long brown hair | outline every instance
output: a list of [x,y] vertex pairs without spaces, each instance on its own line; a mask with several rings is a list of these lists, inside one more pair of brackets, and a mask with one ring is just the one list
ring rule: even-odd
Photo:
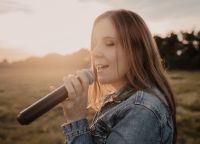
[[[161,58],[156,44],[154,40],[152,35],[143,19],[137,14],[128,10],[121,9],[117,10],[113,10],[107,11],[97,17],[94,23],[93,29],[95,25],[99,21],[104,18],[109,18],[116,30],[118,39],[122,47],[125,52],[130,63],[130,69],[126,76],[129,82],[137,92],[137,90],[147,89],[152,86],[147,82],[146,78],[152,83],[163,93],[168,103],[173,118],[174,128],[174,132],[173,143],[175,144],[177,135],[176,124],[176,107],[173,93],[166,76],[166,72],[163,67]],[[99,81],[94,82],[89,88],[89,105],[95,110],[99,110],[102,104],[103,95],[107,92],[106,91],[103,85],[101,85]],[[97,72],[92,61],[91,62],[91,68],[94,72],[98,78]],[[92,49],[92,43],[91,46]]]

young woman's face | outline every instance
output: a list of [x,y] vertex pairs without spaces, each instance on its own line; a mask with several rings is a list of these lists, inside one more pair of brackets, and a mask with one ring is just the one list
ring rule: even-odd
[[[126,55],[121,46],[117,37],[116,31],[110,20],[107,18],[103,18],[96,23],[93,29],[92,38],[91,53],[91,57],[94,65],[97,70],[98,77],[99,81],[103,84],[110,84],[117,87],[123,84],[127,81],[125,77],[126,72],[127,74],[128,68],[128,63]],[[118,62],[117,64],[117,60],[118,58]]]

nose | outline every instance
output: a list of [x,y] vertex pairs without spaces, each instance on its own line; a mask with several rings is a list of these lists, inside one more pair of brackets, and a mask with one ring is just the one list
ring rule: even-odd
[[91,49],[90,53],[92,57],[96,58],[100,58],[104,56],[103,52],[98,48],[94,48],[92,49]]

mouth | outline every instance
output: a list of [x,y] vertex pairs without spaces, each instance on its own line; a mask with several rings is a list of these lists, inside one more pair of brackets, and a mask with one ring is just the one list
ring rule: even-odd
[[102,71],[109,67],[109,65],[96,65],[97,71]]

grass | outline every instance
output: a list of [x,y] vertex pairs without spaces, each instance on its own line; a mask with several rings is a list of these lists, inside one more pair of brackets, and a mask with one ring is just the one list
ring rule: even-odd
[[[57,70],[49,69],[44,70],[40,69],[19,69],[5,68],[0,70],[0,144],[9,144],[14,142],[16,144],[41,144],[45,143],[52,144],[63,144],[64,140],[64,136],[62,130],[60,126],[63,122],[63,116],[61,107],[59,105],[31,124],[26,126],[20,126],[16,120],[17,114],[23,109],[50,92],[49,87],[51,85],[60,86],[62,83],[62,78],[66,75],[75,71],[76,70],[56,69]],[[183,144],[199,144],[200,142],[200,75],[200,71],[170,71],[169,74],[170,82],[175,93],[175,97],[177,105],[177,115],[178,137],[178,143]],[[90,110],[88,117],[89,121],[91,122],[94,113]]]
[[196,144],[200,143],[200,88],[200,71],[170,71],[169,74],[170,78],[170,82],[172,86],[173,90],[175,94],[175,98],[177,106],[177,117],[178,137],[178,143],[183,144]]

